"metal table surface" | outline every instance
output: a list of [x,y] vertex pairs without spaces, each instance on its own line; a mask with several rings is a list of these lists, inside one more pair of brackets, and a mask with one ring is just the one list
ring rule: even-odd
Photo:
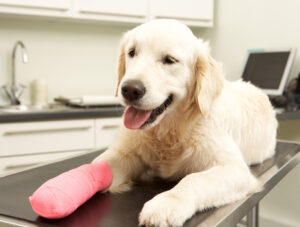
[[[75,227],[79,226],[92,227],[96,226],[107,227],[129,227],[138,226],[138,215],[144,203],[150,199],[155,195],[170,188],[175,185],[175,182],[166,182],[158,179],[150,184],[138,184],[134,186],[133,190],[125,193],[115,195],[107,193],[97,193],[89,200],[68,217],[58,220],[47,220],[36,215],[32,210],[28,201],[28,196],[32,194],[43,182],[63,172],[89,162],[102,151],[96,151],[80,156],[39,167],[1,178],[0,179],[0,226],[58,226]],[[235,203],[201,212],[196,214],[184,224],[184,227],[201,226],[233,226],[252,210],[252,209],[284,176],[300,162],[300,144],[277,142],[276,154],[273,158],[266,160],[263,164],[252,166],[251,170],[264,185],[264,190]]]
[[3,123],[26,122],[39,121],[60,120],[77,119],[93,118],[114,117],[121,117],[125,108],[118,105],[112,106],[94,107],[86,108],[72,107],[57,105],[58,106],[48,109],[41,110],[6,112],[1,111],[0,107],[0,124]]

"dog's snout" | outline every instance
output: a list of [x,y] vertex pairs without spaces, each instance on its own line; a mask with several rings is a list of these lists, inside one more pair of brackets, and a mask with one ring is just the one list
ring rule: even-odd
[[121,92],[124,98],[129,101],[136,101],[141,98],[145,95],[146,90],[142,82],[138,80],[128,80],[124,82],[121,89]]

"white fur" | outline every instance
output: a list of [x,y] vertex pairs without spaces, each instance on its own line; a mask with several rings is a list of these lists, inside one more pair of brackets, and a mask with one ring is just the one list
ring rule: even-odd
[[[134,180],[149,177],[149,173],[167,179],[180,180],[178,184],[173,188],[156,196],[145,204],[140,214],[139,223],[148,226],[180,226],[197,211],[207,208],[227,204],[243,198],[250,193],[256,192],[261,188],[257,180],[250,172],[248,165],[262,162],[273,155],[276,141],[276,135],[277,123],[274,112],[266,95],[253,85],[241,81],[229,82],[225,80],[218,65],[209,54],[208,44],[199,41],[185,25],[173,20],[155,20],[140,26],[125,34],[121,46],[119,65],[119,87],[128,79],[137,79],[143,82],[146,88],[146,94],[134,107],[142,109],[153,109],[162,104],[169,95],[173,94],[174,98],[173,103],[151,124],[144,129],[138,130],[130,130],[122,127],[114,143],[94,161],[104,160],[108,162],[112,168],[114,179],[108,191],[117,192],[129,190]],[[179,61],[173,64],[163,64],[162,60],[166,55],[170,55]],[[136,47],[136,55],[132,58],[127,55],[131,47]],[[119,96],[123,104],[128,105],[122,97],[119,89]]]

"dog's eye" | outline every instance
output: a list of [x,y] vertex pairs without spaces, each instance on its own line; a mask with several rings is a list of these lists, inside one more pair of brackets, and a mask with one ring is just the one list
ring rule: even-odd
[[165,56],[163,59],[163,63],[166,64],[173,64],[179,61],[173,57],[169,56]]
[[134,48],[130,50],[128,54],[131,58],[135,56],[135,49]]

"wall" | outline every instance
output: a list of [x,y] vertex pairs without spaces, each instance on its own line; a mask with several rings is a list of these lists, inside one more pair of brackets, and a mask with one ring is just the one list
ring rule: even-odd
[[[66,22],[45,21],[16,19],[10,19],[0,18],[0,86],[6,84],[10,81],[11,73],[11,54],[15,41],[22,40],[28,49],[29,61],[26,65],[21,62],[21,51],[18,49],[17,58],[17,81],[27,86],[27,88],[22,96],[23,103],[30,103],[30,84],[35,78],[43,77],[48,81],[49,101],[51,102],[55,96],[63,95],[71,97],[90,94],[95,95],[114,95],[115,84],[116,78],[115,71],[117,52],[119,41],[122,35],[128,28],[124,27],[85,24]],[[0,91],[0,106],[8,103],[4,95]]]
[[[203,29],[197,32],[198,36],[210,40],[212,48],[212,54],[215,59],[222,62],[226,73],[226,77],[231,80],[236,80],[241,74],[243,63],[247,49],[256,48],[267,48],[296,47],[298,50],[290,78],[297,76],[300,71],[300,22],[299,18],[300,0],[287,0],[283,1],[279,0],[249,0],[245,1],[235,0],[215,0],[215,25],[213,29]],[[299,202],[300,200],[300,166],[298,166],[282,180],[282,181],[261,203],[260,209],[261,219],[261,226],[267,227],[282,226],[300,226],[300,218],[299,214],[300,206]],[[300,141],[300,121],[294,122],[281,122],[279,128],[278,138],[287,140]]]
[[237,79],[241,74],[242,69],[247,49],[266,48],[279,48],[296,47],[298,51],[291,73],[291,77],[295,77],[300,71],[300,24],[299,15],[300,1],[296,0],[248,0],[244,1],[234,0],[229,0],[223,1],[219,0],[215,0],[215,24],[213,29],[203,29],[198,35],[211,41],[212,50],[212,54],[215,58],[223,63],[227,78],[231,80]]

